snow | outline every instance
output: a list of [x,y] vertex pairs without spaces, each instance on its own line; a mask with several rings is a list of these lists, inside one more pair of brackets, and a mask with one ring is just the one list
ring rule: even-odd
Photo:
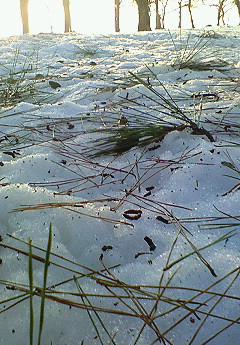
[[[29,284],[27,257],[21,251],[29,251],[28,245],[22,242],[31,239],[33,244],[45,250],[47,246],[50,221],[53,227],[53,237],[51,261],[62,266],[50,265],[47,286],[59,284],[55,289],[63,292],[59,297],[82,303],[80,296],[71,296],[66,292],[79,293],[72,278],[108,267],[116,279],[132,286],[168,286],[162,290],[164,301],[159,301],[154,321],[165,340],[161,343],[179,345],[228,344],[239,345],[239,233],[239,188],[233,188],[239,181],[239,112],[240,108],[239,83],[240,72],[239,49],[240,43],[239,28],[221,28],[208,35],[210,45],[198,56],[201,61],[206,55],[208,64],[219,59],[227,63],[222,67],[198,71],[189,68],[177,69],[178,54],[167,31],[131,34],[91,35],[69,34],[42,34],[1,39],[0,46],[1,83],[0,142],[0,198],[1,202],[0,233],[2,240],[0,249],[1,295],[1,345],[27,344],[29,336],[29,299],[6,310],[16,300],[8,300],[23,292],[6,288],[6,284],[23,287]],[[116,128],[122,115],[126,117],[129,124],[156,121],[179,123],[179,119],[169,118],[169,110],[163,109],[150,90],[130,78],[129,70],[147,82],[147,76],[152,77],[150,70],[157,76],[150,81],[159,94],[170,97],[186,114],[212,134],[214,142],[205,135],[192,135],[190,128],[171,131],[159,142],[143,147],[133,147],[124,154],[92,157],[98,139],[106,138],[106,126]],[[85,344],[101,344],[86,311],[47,299],[42,344]],[[111,313],[98,313],[117,344],[151,345],[157,337],[150,323],[136,340],[144,321],[139,318]],[[133,302],[126,298],[129,308],[116,298],[89,296],[91,303],[96,306],[131,313],[144,307],[147,314],[154,306],[153,300],[141,300],[141,308],[133,298]],[[104,286],[86,276],[77,279],[85,293],[97,295],[109,293]],[[20,95],[11,95],[6,99],[3,92],[10,85],[4,82],[9,76],[18,81]],[[34,284],[41,288],[43,280],[43,262],[34,259]],[[34,295],[35,325],[35,343],[37,343],[40,298]],[[181,46],[191,32],[186,30],[179,37],[177,31],[172,33],[175,43]],[[168,268],[170,264],[193,251],[193,246],[199,249],[205,263],[194,253]],[[104,344],[112,343],[109,338],[96,319]],[[44,208],[19,211],[23,208],[41,204]],[[229,234],[221,241],[207,247],[233,229],[235,235]],[[157,288],[141,287],[150,294],[158,292]],[[192,33],[193,42],[203,33],[197,30]],[[114,288],[114,293],[126,295],[126,289]],[[34,254],[44,257],[44,253],[33,247]],[[156,247],[153,251],[146,239],[151,240]],[[19,248],[15,252],[3,245]],[[102,279],[109,277],[109,273],[105,271]],[[202,322],[201,330],[192,337]],[[49,81],[60,84],[54,88]],[[33,93],[25,87],[33,86]],[[238,172],[228,167],[237,166]],[[188,309],[183,309],[184,300]]]

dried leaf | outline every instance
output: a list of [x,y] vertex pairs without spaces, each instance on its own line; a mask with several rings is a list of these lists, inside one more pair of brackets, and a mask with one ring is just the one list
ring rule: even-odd
[[142,211],[140,210],[136,210],[132,209],[134,210],[126,210],[123,215],[126,219],[132,220],[136,220],[140,218],[142,214]]
[[113,248],[113,246],[109,245],[105,245],[102,247],[102,251],[112,250]]
[[169,224],[169,221],[161,216],[157,216],[156,219],[166,224]]
[[152,239],[147,236],[145,236],[144,239],[147,243],[149,246],[150,251],[154,251],[156,249],[156,245],[153,243]]
[[49,85],[54,89],[60,88],[61,86],[58,82],[50,81],[49,80]]

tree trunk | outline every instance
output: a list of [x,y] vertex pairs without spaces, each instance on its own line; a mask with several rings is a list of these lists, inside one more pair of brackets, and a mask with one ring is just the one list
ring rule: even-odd
[[28,34],[29,32],[29,24],[28,7],[28,0],[20,0],[20,7],[22,22],[23,34]]
[[179,14],[179,21],[178,28],[181,28],[182,26],[182,0],[180,0],[179,2],[178,0]]
[[163,28],[161,26],[161,20],[159,12],[159,0],[155,0],[155,4],[156,18],[156,27],[154,28],[159,29]]
[[192,29],[196,28],[195,27],[193,19],[191,7],[192,7],[192,0],[189,0],[187,5],[188,7],[188,9],[190,17]]
[[138,8],[138,14],[139,18],[138,25],[138,31],[151,31],[150,22],[150,7],[149,0],[136,0],[136,1]]
[[224,25],[224,2],[226,0],[219,0],[218,10],[217,23],[218,27],[220,24],[220,23],[221,17]]
[[65,33],[73,31],[71,29],[71,23],[70,6],[70,0],[63,0],[64,13],[65,19],[65,29],[64,31]]
[[115,32],[120,32],[120,0],[115,0]]
[[166,9],[168,4],[168,0],[165,0],[165,4],[164,2],[162,10],[162,14],[161,18],[162,16],[161,20],[162,18],[162,22],[161,25],[163,30],[165,27],[165,21]]

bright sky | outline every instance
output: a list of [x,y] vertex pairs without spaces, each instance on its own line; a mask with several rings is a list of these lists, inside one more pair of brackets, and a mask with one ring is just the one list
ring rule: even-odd
[[[72,26],[73,30],[82,33],[102,33],[104,34],[114,32],[114,0],[71,0],[71,8]],[[29,0],[30,33],[47,32],[63,32],[64,26],[64,17],[62,4],[62,0]],[[0,19],[0,37],[21,34],[22,29],[19,5],[20,0],[0,0],[1,4]],[[121,32],[132,32],[137,30],[137,7],[132,5],[132,0],[124,0],[121,6],[121,11],[120,22]],[[213,18],[216,19],[216,9],[204,8],[202,6],[200,11],[193,17],[197,26],[204,26],[211,23],[215,25]],[[166,26],[171,29],[176,28],[178,24],[177,11],[173,11],[171,18],[168,14],[166,18]],[[238,25],[238,18],[236,8],[230,16],[230,12],[226,14],[226,22],[230,17]],[[189,17],[187,13],[186,17],[185,25],[190,25]],[[155,23],[154,13],[152,17],[153,25],[154,29]]]

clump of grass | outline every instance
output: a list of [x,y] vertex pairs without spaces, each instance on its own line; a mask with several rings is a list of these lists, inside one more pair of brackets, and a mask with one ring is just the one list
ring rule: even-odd
[[[161,81],[153,73],[149,67],[150,76],[152,74],[162,89],[164,93],[160,92],[157,87],[154,87],[150,82],[150,78],[149,76],[146,81],[130,71],[131,76],[141,85],[146,89],[146,93],[147,94],[141,93],[142,98],[157,106],[157,110],[153,109],[152,105],[143,106],[149,110],[149,114],[139,109],[142,104],[135,100],[126,99],[127,102],[138,106],[135,107],[133,112],[130,106],[125,115],[120,120],[118,126],[106,126],[103,128],[95,130],[95,132],[104,132],[109,134],[109,137],[102,139],[98,139],[94,142],[96,153],[92,154],[96,156],[112,154],[120,154],[127,151],[133,147],[138,146],[145,146],[152,143],[162,141],[166,135],[173,131],[182,131],[188,127],[193,135],[204,135],[213,143],[214,139],[210,132],[205,129],[195,122],[186,114],[185,110],[180,108],[167,89]],[[132,122],[130,125],[127,118],[130,118]],[[159,115],[155,115],[156,111]],[[160,117],[161,113],[164,117]],[[149,91],[150,97],[147,93]]]
[[147,124],[140,126],[124,126],[117,128],[110,128],[102,129],[101,131],[110,135],[108,138],[100,139],[96,140],[95,143],[98,149],[98,151],[92,155],[95,157],[105,155],[118,155],[123,153],[129,150],[134,147],[143,147],[150,144],[159,142],[163,140],[165,136],[171,132],[176,130],[181,131],[187,127],[181,125],[177,126],[170,126]]
[[221,71],[227,69],[225,68],[229,68],[229,63],[220,58],[216,59],[211,59],[207,58],[205,59],[199,59],[191,60],[184,62],[178,67],[178,65],[173,65],[173,67],[177,67],[180,69],[186,68],[197,71],[216,70]]
[[222,70],[229,66],[229,63],[222,59],[218,58],[214,58],[217,54],[209,51],[212,35],[208,34],[208,32],[204,32],[198,37],[193,40],[191,34],[189,34],[184,42],[181,37],[179,47],[171,34],[171,37],[174,47],[176,57],[173,59],[172,66],[177,69],[183,69],[187,68],[192,70],[201,71],[214,69],[217,70]]
[[217,31],[211,30],[205,30],[199,35],[197,36],[202,37],[207,39],[208,38],[215,39],[219,39],[226,38],[225,36],[221,34],[216,32]]
[[83,55],[85,57],[94,57],[98,52],[98,48],[95,46],[86,45],[81,47],[80,46],[76,47],[76,53],[79,54]]
[[[36,80],[30,80],[28,77],[28,73],[33,71],[33,63],[30,61],[29,63],[29,58],[25,56],[25,60],[21,61],[20,56],[20,50],[17,48],[11,67],[7,67],[3,65],[1,66],[4,71],[5,69],[6,74],[0,77],[0,105],[5,106],[12,105],[29,98],[32,98],[35,93],[35,88]],[[19,69],[19,65],[21,65],[21,69]]]
[[[21,102],[26,101],[33,103],[39,103],[44,102],[48,99],[51,94],[47,92],[41,90],[41,83],[51,78],[49,72],[50,66],[48,66],[46,73],[43,74],[38,72],[38,51],[34,51],[29,55],[22,55],[20,48],[15,50],[15,55],[12,62],[7,65],[2,64],[0,66],[3,72],[0,78],[0,106],[8,107],[13,106]],[[61,85],[51,80],[50,79],[49,84],[52,88],[56,88],[56,85]]]
[[7,78],[1,78],[0,81],[0,105],[4,106],[11,105],[18,103],[31,97],[35,94],[35,84],[34,82],[28,83],[25,81],[25,73],[24,71],[21,75],[15,76],[16,77],[11,76]]

